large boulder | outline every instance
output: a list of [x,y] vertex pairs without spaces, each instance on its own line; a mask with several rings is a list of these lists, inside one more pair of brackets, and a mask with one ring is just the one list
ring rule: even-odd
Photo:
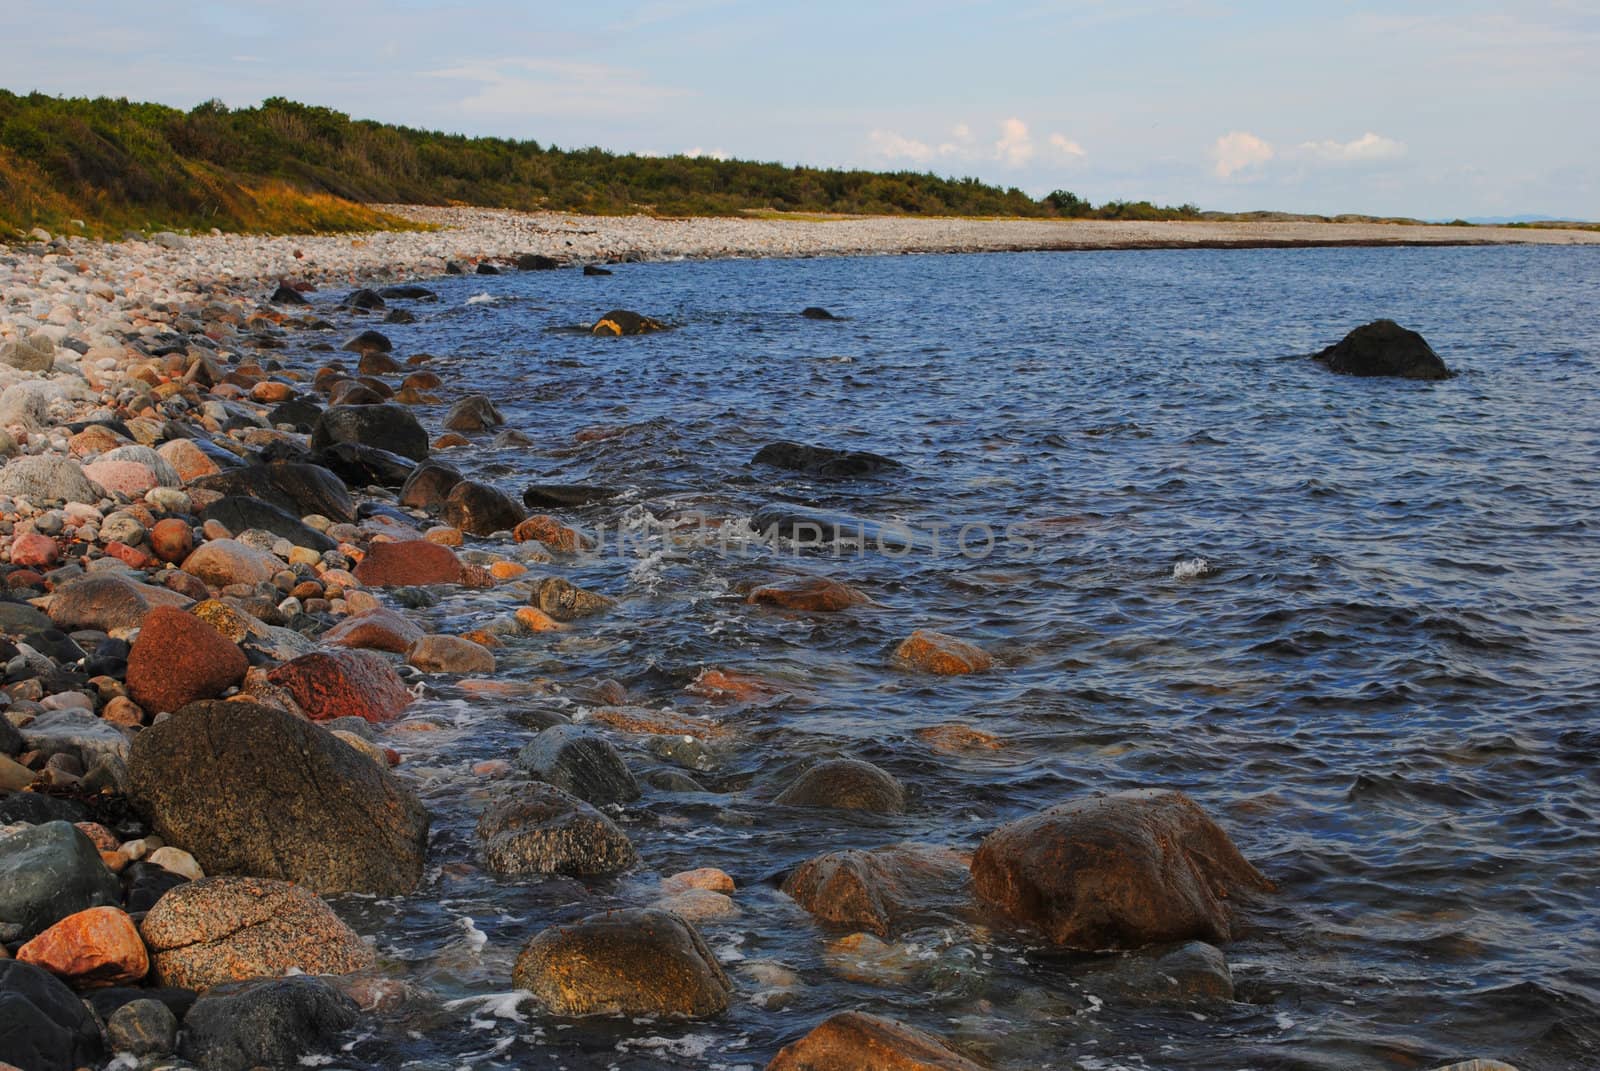
[[315,722],[347,716],[359,716],[370,722],[391,721],[414,699],[388,661],[364,650],[343,650],[333,652],[312,652],[275,667],[268,672],[268,681],[288,690],[304,713]]
[[982,1071],[981,1066],[953,1050],[933,1035],[895,1021],[857,1011],[833,1015],[797,1041],[783,1048],[767,1066],[766,1071]]
[[298,516],[269,501],[245,496],[228,495],[207,506],[201,513],[201,520],[218,522],[231,532],[238,533],[253,529],[268,532],[295,545],[315,550],[320,553],[337,548],[337,543],[329,537],[305,524]]
[[357,518],[355,504],[343,482],[334,473],[318,465],[286,460],[232,469],[191,480],[189,486],[224,495],[259,499],[298,517],[317,514],[338,522],[354,522]]
[[7,462],[0,470],[0,495],[26,498],[35,505],[56,502],[96,504],[101,497],[96,488],[85,475],[79,463],[69,458],[52,455],[37,455],[17,458]]
[[916,924],[958,917],[970,902],[970,859],[951,849],[919,844],[900,844],[868,851],[849,849],[828,852],[808,860],[795,869],[783,883],[783,891],[820,921],[888,937]]
[[147,950],[132,919],[118,907],[100,906],[81,911],[60,920],[19,949],[15,958],[41,967],[79,987],[87,988],[138,983],[148,973],[150,964]]
[[807,769],[779,794],[774,802],[782,806],[819,807],[887,813],[902,813],[905,809],[905,790],[893,776],[873,764],[858,759],[838,758],[821,761]]
[[146,619],[128,657],[127,682],[130,697],[148,712],[175,711],[196,700],[214,698],[241,681],[250,665],[242,650],[206,622],[189,613],[171,607],[155,609]]
[[752,464],[764,465],[826,478],[843,478],[867,476],[902,467],[898,461],[876,453],[807,445],[788,441],[780,441],[763,446],[752,459]]
[[309,889],[288,882],[250,877],[209,877],[175,886],[158,900],[140,924],[140,932],[153,957],[158,984],[200,990],[226,982],[280,976],[292,971],[321,975],[348,974],[374,966],[375,952]]
[[1164,790],[1134,790],[1060,804],[998,828],[983,840],[971,863],[975,891],[981,900],[1015,922],[1037,929],[1058,946],[1090,950],[1139,947],[1147,944],[1195,939],[1222,943],[1231,937],[1233,922],[1229,902],[1240,894],[1271,890],[1274,886],[1242,856],[1227,835],[1184,793]]
[[0,836],[0,941],[7,942],[34,937],[64,918],[92,907],[119,904],[121,891],[117,878],[103,865],[96,847],[82,831],[66,821],[51,821],[40,825],[28,826]]
[[1339,342],[1321,351],[1314,358],[1336,373],[1361,377],[1393,377],[1427,380],[1448,379],[1452,373],[1419,333],[1407,329],[1388,319],[1381,319],[1353,330]]
[[234,584],[252,585],[272,580],[275,575],[284,568],[284,563],[274,555],[243,542],[231,539],[215,539],[199,545],[181,564],[182,571],[201,580],[214,587],[223,587]]
[[208,874],[272,877],[303,884],[321,893],[354,891],[391,895],[409,892],[421,877],[429,816],[411,790],[389,772],[321,728],[284,711],[243,701],[195,703],[136,736],[129,761],[132,800],[165,840],[188,849]]
[[637,861],[637,854],[625,833],[608,817],[585,802],[552,785],[533,782],[511,786],[491,802],[480,818],[476,830],[483,844],[483,856],[490,869],[502,875],[561,873],[582,876],[612,874],[628,869]]
[[315,463],[325,467],[334,473],[348,485],[359,487],[376,486],[388,488],[401,488],[406,482],[418,463],[410,459],[383,449],[352,442],[337,442],[314,454]]
[[597,806],[629,802],[638,799],[641,794],[637,781],[616,749],[607,739],[590,729],[574,725],[555,725],[542,731],[518,752],[516,764],[539,779]]
[[488,536],[497,532],[514,530],[526,517],[524,509],[508,495],[493,486],[464,479],[453,486],[443,502],[443,518],[446,523],[466,533],[481,536]]
[[418,586],[445,583],[460,583],[464,575],[464,567],[453,551],[448,547],[422,540],[373,543],[354,571],[357,580],[367,587]]
[[543,930],[524,947],[513,969],[513,984],[532,993],[550,1014],[560,1016],[657,1016],[679,1018],[705,1018],[727,1011],[733,987],[697,930],[680,916],[661,910],[629,909],[592,916],[575,923]]
[[428,436],[414,415],[402,405],[386,404],[373,405],[334,405],[325,410],[318,419],[312,433],[311,444],[312,451],[320,451],[338,442],[352,442],[381,449],[419,462],[425,460],[429,454]]
[[90,629],[108,632],[123,631],[139,627],[152,610],[161,606],[187,608],[193,601],[175,591],[111,575],[92,575],[62,585],[52,594],[48,611],[51,621],[63,631]]
[[99,1066],[104,1056],[101,1033],[93,1012],[63,982],[35,965],[0,958],[0,1063],[26,1071],[74,1071],[78,1068]]
[[298,976],[227,984],[208,991],[197,1000],[184,1019],[178,1055],[207,1071],[250,1071],[255,1068],[293,1068],[304,1066],[320,1052],[337,1053],[340,1035],[355,1026],[361,1017],[355,1002],[323,977]]

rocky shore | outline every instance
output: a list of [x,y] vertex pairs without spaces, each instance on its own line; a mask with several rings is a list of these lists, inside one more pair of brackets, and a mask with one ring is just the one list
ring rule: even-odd
[[[1300,224],[1245,231],[1182,225],[601,220],[457,210],[407,210],[445,230],[338,238],[188,238],[106,244],[47,236],[0,253],[0,663],[4,664],[0,759],[0,1062],[35,1071],[97,1066],[125,1054],[121,1067],[288,1068],[338,1048],[352,1030],[400,1029],[429,999],[323,899],[348,892],[400,898],[427,888],[431,822],[396,745],[420,688],[437,679],[496,694],[496,651],[511,639],[578,631],[617,605],[564,575],[588,538],[563,512],[594,489],[531,486],[519,498],[462,474],[449,457],[507,433],[493,400],[429,371],[426,354],[398,354],[382,330],[430,292],[415,280],[442,273],[547,270],[614,259],[1148,245],[1152,242],[1308,241]],[[1045,950],[1132,951],[1105,961],[1104,991],[1143,1002],[1205,1005],[1233,994],[1225,952],[1242,915],[1275,891],[1214,820],[1181,792],[1144,791],[1070,800],[988,830],[974,854],[926,843],[821,853],[783,878],[782,892],[821,923],[843,932],[827,952],[844,976],[872,979],[894,970],[897,934],[930,917],[1009,929]],[[652,792],[696,790],[693,761],[646,781],[633,772],[630,748],[677,756],[730,731],[717,720],[634,705],[620,685],[598,681],[594,714],[579,724],[554,715],[514,754],[473,771],[495,787],[475,826],[482,868],[508,882],[553,875],[599,881],[640,867],[641,850],[615,817]],[[738,1000],[779,1008],[794,980],[772,965],[730,972],[699,928],[738,913],[742,889],[720,869],[666,873],[636,905],[530,931],[505,979],[549,1017],[715,1018]],[[982,1067],[955,1043],[906,1024],[842,1008],[768,1058],[770,1070]],[[785,807],[891,815],[907,808],[906,786],[873,763],[842,757],[809,765],[776,798]],[[989,651],[908,621],[890,666],[932,680],[1005,671]],[[776,577],[748,593],[751,612],[848,614],[871,597],[833,579]],[[509,591],[519,609],[460,635],[427,632],[407,610],[439,592]],[[853,471],[893,460],[775,443],[766,463]],[[759,691],[761,681],[709,670],[696,685],[711,695]],[[649,331],[648,318],[596,309],[596,333]],[[953,725],[938,744],[953,751],[993,746],[982,734]],[[1510,231],[1495,240],[1600,241],[1582,232]],[[1461,240],[1453,228],[1408,228],[1404,240]],[[306,305],[311,290],[348,291],[337,307]]]

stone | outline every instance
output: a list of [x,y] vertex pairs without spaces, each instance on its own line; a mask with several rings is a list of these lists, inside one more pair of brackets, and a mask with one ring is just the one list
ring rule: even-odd
[[110,494],[122,494],[130,498],[140,498],[159,484],[156,474],[149,466],[130,461],[99,460],[83,466],[83,475],[106,490]]
[[374,330],[365,330],[352,337],[341,346],[342,350],[364,355],[370,353],[390,353],[393,349],[392,341],[382,333]]
[[321,640],[326,644],[355,649],[379,650],[403,654],[424,635],[421,629],[405,616],[388,609],[379,607],[344,619],[322,635]]
[[148,712],[177,711],[195,700],[215,698],[241,681],[250,665],[242,650],[206,622],[184,611],[168,607],[155,609],[145,619],[127,662],[127,683],[130,697]]
[[896,648],[893,658],[899,666],[936,675],[962,675],[989,670],[994,664],[993,657],[980,648],[941,633],[929,630],[916,630]]
[[766,1071],[982,1071],[981,1065],[959,1054],[935,1036],[895,1021],[858,1011],[848,1011],[830,1017],[799,1040],[783,1048],[766,1067]]
[[597,485],[573,484],[537,484],[525,489],[522,496],[524,505],[531,510],[555,508],[565,509],[575,508],[616,497],[620,492],[615,488]]
[[200,514],[202,521],[215,521],[232,532],[241,533],[251,530],[265,531],[298,547],[305,547],[321,553],[337,549],[337,542],[307,525],[296,515],[269,501],[243,496],[227,495],[207,506]]
[[152,552],[161,561],[173,564],[181,563],[193,550],[193,531],[188,522],[178,518],[167,518],[158,522],[149,532],[149,540]]
[[6,462],[0,469],[0,494],[12,498],[25,497],[36,505],[52,502],[95,504],[101,496],[75,460],[59,456],[40,455],[15,458]]
[[1231,971],[1221,950],[1205,942],[1191,941],[1157,954],[1145,952],[1126,953],[1107,962],[1098,962],[1074,980],[1081,988],[1100,997],[1113,999],[1121,1003],[1141,1005],[1213,1004],[1233,1001],[1234,993]]
[[489,485],[469,480],[463,480],[453,485],[442,506],[442,516],[446,523],[466,533],[479,536],[488,536],[503,531],[514,531],[526,516],[523,508],[507,494]]
[[704,890],[729,895],[736,891],[736,886],[732,877],[720,869],[711,867],[703,867],[677,873],[663,879],[661,885],[662,893],[672,895],[692,890]]
[[435,512],[442,508],[450,490],[464,478],[460,471],[442,461],[430,460],[418,464],[402,486],[398,501],[401,507]]
[[561,267],[561,262],[555,258],[541,254],[526,253],[519,255],[516,259],[516,265],[519,270],[527,271],[534,270],[554,270]]
[[167,1056],[175,1052],[177,1042],[178,1022],[173,1012],[166,1004],[154,999],[136,999],[123,1004],[106,1019],[106,1038],[113,1053],[130,1053],[137,1057]]
[[631,311],[618,309],[603,314],[591,328],[591,334],[598,336],[610,336],[614,337],[645,334],[666,329],[666,325],[659,321]]
[[781,537],[792,541],[802,548],[828,547],[836,543],[857,544],[891,554],[932,548],[932,542],[902,525],[882,523],[857,516],[806,507],[791,503],[774,503],[759,507],[746,524],[748,528],[766,538]]
[[568,554],[577,553],[587,548],[588,542],[582,534],[575,529],[562,524],[554,517],[544,514],[536,514],[518,523],[512,530],[514,540],[519,543],[536,541],[555,551]]
[[901,844],[867,851],[851,849],[828,852],[808,860],[795,869],[784,882],[782,890],[820,921],[889,938],[915,925],[958,918],[971,901],[969,859],[947,848],[916,844]]
[[506,422],[491,400],[484,394],[471,394],[460,399],[452,406],[444,418],[443,425],[446,429],[459,432],[482,431],[501,426]]
[[293,1068],[306,1066],[309,1061],[336,1062],[330,1054],[325,1060],[318,1054],[339,1052],[339,1036],[356,1025],[361,1017],[357,1004],[325,978],[300,976],[225,984],[203,994],[185,1016],[178,1055],[207,1071],[249,1071],[256,1068]]
[[60,555],[59,547],[53,538],[33,532],[19,532],[12,539],[10,560],[13,565],[29,568],[51,568],[58,562]]
[[319,727],[282,710],[241,701],[196,703],[137,734],[129,759],[130,797],[164,841],[184,845],[209,875],[240,874],[299,882],[321,893],[358,892],[394,895],[412,890],[422,874],[429,816],[407,785]]
[[835,320],[840,319],[826,308],[813,306],[802,310],[800,314],[803,318],[818,320]]
[[188,852],[170,845],[165,845],[148,853],[148,862],[172,873],[178,874],[191,881],[205,877],[204,873],[192,856]]
[[308,305],[309,301],[301,292],[290,285],[285,283],[278,286],[268,300],[271,304]]
[[1195,939],[1225,943],[1233,933],[1232,900],[1245,893],[1271,891],[1275,886],[1245,860],[1224,831],[1181,791],[1132,790],[1064,803],[999,827],[982,841],[972,861],[974,887],[979,899],[1013,922],[1038,930],[1055,945],[1084,950],[1134,948],[1153,943]]
[[258,499],[299,518],[317,514],[339,522],[352,523],[357,520],[356,506],[342,480],[329,470],[318,465],[289,461],[279,461],[229,470],[190,481],[190,488],[215,492],[219,495]]
[[1359,377],[1394,377],[1424,380],[1444,380],[1453,375],[1420,334],[1402,327],[1392,320],[1381,319],[1354,329],[1339,342],[1321,351],[1313,358],[1334,372]]
[[317,975],[338,975],[368,969],[375,964],[375,953],[313,891],[290,882],[251,877],[213,877],[179,884],[165,893],[147,913],[139,929],[150,950],[159,984],[201,990],[226,982],[280,976],[292,970]]
[[101,1033],[93,1012],[58,978],[31,964],[0,958],[0,1062],[25,1071],[74,1071],[79,1068],[100,1066],[104,1055]]
[[894,777],[873,764],[857,759],[839,758],[821,761],[807,769],[777,796],[775,801],[779,806],[820,807],[888,813],[903,813],[905,809],[904,789]]
[[170,465],[184,484],[203,476],[213,475],[221,471],[223,467],[213,455],[208,453],[193,441],[186,439],[175,439],[157,447],[157,454]]
[[337,442],[313,454],[314,463],[325,467],[351,486],[397,488],[402,488],[418,464],[408,458],[374,447],[352,442]]
[[46,756],[65,753],[79,757],[87,768],[105,761],[120,769],[129,751],[129,737],[112,725],[97,717],[90,710],[69,708],[44,711],[20,730],[28,747]]
[[150,612],[158,606],[174,606],[181,609],[192,605],[192,600],[176,592],[112,575],[93,575],[59,586],[52,595],[49,607],[50,620],[63,631],[90,629],[110,633],[138,628]]
[[462,675],[488,675],[494,672],[496,663],[493,653],[472,640],[446,635],[425,635],[414,642],[406,652],[407,663],[423,672]]
[[752,589],[748,597],[748,603],[775,606],[786,609],[814,612],[836,612],[871,603],[865,595],[846,584],[823,577],[800,577],[775,582]]
[[550,1014],[560,1016],[658,1016],[676,1018],[707,1018],[727,1011],[733,987],[696,929],[680,917],[660,910],[630,909],[591,916],[573,924],[548,928],[529,941],[520,954],[513,969],[513,984],[529,991]]
[[496,874],[509,875],[558,873],[585,877],[616,873],[629,869],[637,862],[637,854],[625,833],[608,817],[585,802],[552,785],[534,782],[511,786],[491,802],[478,821],[477,828],[485,862]]
[[373,543],[353,573],[359,582],[367,587],[420,586],[445,583],[454,584],[462,581],[463,565],[450,548],[425,540],[385,543]]
[[339,442],[352,442],[381,449],[420,462],[427,458],[429,451],[427,434],[412,413],[402,405],[387,403],[371,405],[334,405],[323,411],[314,427],[310,444],[313,451],[319,451]]
[[186,573],[197,577],[213,587],[224,587],[236,584],[252,585],[270,581],[284,566],[274,555],[233,539],[215,539],[200,545],[183,562],[180,568]]
[[116,877],[104,866],[92,840],[67,821],[48,821],[0,835],[0,942],[32,938],[66,917],[89,908],[119,904],[122,893]]
[[765,465],[825,478],[851,478],[867,476],[904,467],[895,460],[875,453],[814,446],[786,441],[781,441],[763,446],[752,458],[752,464]]
[[269,671],[267,681],[288,690],[304,713],[314,721],[354,715],[373,723],[391,721],[411,702],[413,698],[390,664],[380,656],[362,650],[342,650],[334,652],[315,652],[298,657]]
[[22,946],[16,956],[17,961],[35,964],[79,987],[85,988],[138,983],[149,972],[150,963],[146,948],[132,919],[117,906],[98,906],[67,916]]
[[614,274],[611,270],[592,264],[583,265],[582,272],[583,276],[597,277],[610,276]]
[[596,806],[636,801],[641,794],[637,781],[613,745],[601,735],[589,729],[574,725],[555,725],[542,731],[520,750],[516,758],[517,765],[534,776]]
[[33,332],[6,343],[0,344],[0,362],[22,371],[37,372],[48,372],[55,366],[56,348],[54,341],[47,335],[37,332]]

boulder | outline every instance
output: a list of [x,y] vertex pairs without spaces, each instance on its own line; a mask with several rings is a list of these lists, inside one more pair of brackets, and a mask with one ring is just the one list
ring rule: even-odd
[[74,1071],[79,1068],[100,1066],[104,1057],[101,1033],[93,1012],[64,983],[46,971],[31,964],[0,958],[0,1062],[23,1071]]
[[167,1005],[156,999],[143,998],[131,1000],[117,1008],[106,1020],[106,1038],[112,1051],[116,1053],[129,1053],[137,1057],[170,1056],[177,1047],[178,1022],[174,1013]]
[[139,929],[152,954],[158,984],[200,990],[226,982],[281,976],[293,970],[316,975],[340,975],[368,969],[375,964],[375,952],[311,890],[289,882],[251,877],[211,877],[180,884],[163,895],[146,915]]
[[788,609],[812,612],[835,612],[870,603],[869,599],[859,591],[841,582],[822,577],[810,576],[781,580],[755,588],[749,594],[748,601],[753,604],[763,604]]
[[513,969],[513,984],[531,992],[550,1014],[560,1016],[658,1016],[678,1018],[704,1018],[720,1014],[728,1009],[733,987],[702,938],[691,924],[671,912],[647,909],[629,909],[592,916],[575,923],[543,930],[524,947]]
[[314,514],[327,517],[336,522],[354,522],[357,518],[355,504],[342,480],[329,470],[317,465],[288,461],[280,461],[233,469],[190,481],[189,487],[212,491],[223,496],[236,496],[262,500],[298,518]]
[[84,833],[66,821],[50,821],[0,835],[0,941],[7,942],[34,937],[64,918],[89,908],[119,904],[121,891],[117,878],[103,865],[97,848]]
[[531,510],[555,508],[574,508],[614,498],[620,493],[617,489],[598,485],[574,484],[537,484],[525,489],[522,496],[524,505]]
[[598,336],[613,336],[638,335],[663,330],[667,327],[664,323],[631,311],[618,309],[610,311],[601,316],[591,329],[591,333]]
[[403,507],[435,512],[442,508],[449,493],[464,478],[459,470],[441,461],[430,460],[417,465],[400,489],[399,504]]
[[536,607],[555,621],[566,622],[603,613],[615,607],[615,601],[605,595],[578,587],[559,577],[544,577],[536,583],[529,599],[529,604]]
[[183,845],[209,874],[271,877],[297,882],[322,893],[354,891],[391,895],[409,892],[421,877],[429,816],[407,786],[326,731],[287,712],[249,702],[198,702],[139,733],[128,762],[133,803],[166,841]]
[[862,1012],[850,1011],[833,1015],[799,1040],[783,1048],[766,1067],[766,1071],[983,1071],[980,1065],[956,1052],[934,1036],[901,1023]]
[[902,667],[938,675],[962,675],[985,671],[993,667],[993,657],[976,646],[932,630],[916,630],[896,647],[893,657],[895,662]]
[[157,522],[148,533],[151,551],[161,561],[171,564],[181,563],[192,551],[194,546],[193,531],[188,521],[173,516]]
[[563,524],[554,517],[547,514],[535,514],[519,522],[512,530],[513,539],[519,543],[538,541],[551,550],[566,554],[576,554],[592,546],[592,542],[576,529]]
[[142,498],[146,493],[160,485],[158,477],[150,466],[131,461],[107,460],[103,458],[83,466],[82,472],[85,477],[101,487],[110,495],[121,494],[130,499]]
[[462,398],[451,407],[443,422],[444,428],[455,431],[481,431],[504,425],[504,419],[491,400],[484,394],[472,394]]
[[205,507],[200,516],[203,521],[215,521],[231,532],[240,533],[254,529],[268,532],[297,546],[309,548],[320,553],[338,548],[335,541],[305,524],[298,516],[268,501],[250,497],[228,495]]
[[898,461],[875,453],[807,445],[788,441],[780,441],[763,446],[752,459],[752,464],[765,465],[825,478],[849,478],[867,476],[902,467]]
[[345,351],[361,354],[374,353],[390,353],[394,349],[391,340],[379,331],[369,329],[361,332],[349,339],[340,348]]
[[1381,319],[1353,330],[1340,341],[1316,354],[1314,358],[1333,372],[1360,377],[1394,377],[1425,380],[1444,380],[1453,375],[1420,334],[1402,327],[1392,320]]
[[92,575],[58,587],[52,595],[48,611],[52,622],[64,631],[87,629],[109,632],[138,628],[150,612],[158,606],[188,607],[192,600],[170,589],[149,585],[112,575]]
[[627,836],[611,819],[583,801],[554,786],[535,782],[512,786],[495,799],[483,813],[477,826],[485,861],[492,871],[504,875],[561,873],[582,877],[622,872],[637,863],[637,855]]
[[1221,943],[1231,938],[1233,923],[1229,902],[1240,894],[1273,889],[1272,884],[1244,859],[1225,832],[1182,792],[1160,790],[1134,790],[1060,804],[1001,827],[985,838],[973,858],[972,873],[978,898],[1016,923],[1035,928],[1056,945],[1079,949],[1134,948],[1153,943],[1198,939]]
[[344,619],[322,635],[321,640],[326,644],[355,649],[379,650],[404,654],[412,644],[423,637],[423,631],[405,616],[383,607],[379,607]]
[[195,700],[215,698],[242,680],[250,664],[241,649],[204,621],[184,611],[169,607],[155,609],[145,620],[128,658],[127,683],[130,697],[150,714],[178,710]]
[[776,503],[760,507],[746,524],[750,529],[768,538],[775,536],[794,541],[801,548],[823,547],[838,543],[853,543],[891,553],[931,548],[931,543],[905,526],[883,523],[847,514],[809,508],[791,503]]
[[821,761],[806,770],[778,795],[775,802],[781,806],[814,807],[869,811],[880,813],[902,813],[905,809],[905,796],[903,788],[893,776],[873,764],[858,759],[840,758]]
[[309,304],[308,299],[298,290],[288,284],[280,284],[267,301],[272,304],[303,305]]
[[420,300],[433,301],[439,300],[436,292],[420,285],[414,284],[397,284],[380,288],[377,292],[379,296],[388,299]]
[[411,702],[413,697],[387,660],[363,650],[343,650],[334,652],[312,652],[275,667],[267,673],[269,682],[287,689],[308,717],[317,722],[347,716],[359,716],[370,722],[386,722],[392,720]]
[[436,634],[422,636],[414,642],[406,652],[406,660],[412,666],[427,673],[482,676],[491,675],[495,670],[495,657],[488,649],[473,641],[459,637]]
[[902,844],[866,851],[851,849],[828,852],[808,860],[795,869],[783,883],[783,891],[819,920],[858,931],[864,929],[886,939],[916,924],[955,918],[970,904],[971,886],[968,858],[951,849],[919,844]]
[[0,495],[26,498],[35,505],[57,502],[96,504],[101,496],[75,460],[55,455],[40,455],[14,458],[0,468]]
[[200,545],[181,564],[182,571],[203,580],[212,587],[223,587],[234,584],[255,584],[269,581],[286,566],[274,555],[233,539],[214,539]]
[[157,454],[170,465],[181,481],[185,483],[203,476],[214,475],[226,467],[238,467],[239,460],[227,454],[232,463],[225,465],[214,452],[208,452],[195,441],[187,439],[174,439],[157,447]]
[[554,270],[561,267],[561,262],[555,258],[546,255],[529,253],[519,255],[516,259],[516,265],[519,270]]
[[16,954],[17,960],[41,967],[78,987],[85,988],[137,983],[149,972],[150,963],[146,948],[132,919],[119,907],[101,906],[87,909],[62,919],[21,947]]
[[367,587],[418,586],[445,583],[461,583],[464,567],[451,548],[423,540],[389,543],[373,543],[354,571],[357,580]]
[[802,309],[800,314],[803,318],[818,320],[837,320],[839,318],[825,308],[813,306]]
[[442,513],[444,522],[466,533],[481,536],[488,536],[501,531],[513,531],[525,518],[525,512],[513,499],[497,488],[471,480],[463,480],[454,485],[444,500]]
[[427,458],[429,451],[427,434],[413,414],[403,406],[391,403],[369,405],[334,405],[323,411],[314,427],[310,444],[313,451],[320,451],[338,442],[352,442],[381,449],[420,462]]
[[520,750],[516,758],[517,765],[537,778],[597,806],[630,802],[642,795],[637,782],[613,744],[592,730],[577,725],[555,725],[542,731]]
[[406,482],[417,465],[411,459],[374,447],[351,442],[339,442],[319,451],[313,457],[315,463],[327,468],[348,485],[359,487],[375,486],[400,489]]
[[315,1054],[340,1052],[339,1036],[360,1022],[359,1008],[354,1001],[323,977],[297,976],[227,984],[205,992],[185,1016],[178,1055],[207,1071],[249,1071],[256,1068],[295,1068],[312,1062],[338,1062],[330,1055],[323,1061]]

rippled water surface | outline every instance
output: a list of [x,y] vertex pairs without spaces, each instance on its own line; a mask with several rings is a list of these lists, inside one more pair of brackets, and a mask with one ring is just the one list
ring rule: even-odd
[[[388,736],[436,817],[427,883],[407,900],[339,903],[391,965],[446,1002],[358,1041],[349,1058],[386,1067],[755,1068],[825,1016],[858,1007],[914,1022],[1001,1068],[1422,1068],[1477,1055],[1509,1059],[1525,1071],[1600,1067],[1600,724],[1600,476],[1600,252],[1581,248],[1087,253],[621,265],[610,279],[564,271],[439,279],[415,326],[387,328],[401,357],[430,351],[448,396],[485,389],[533,445],[450,451],[457,462],[515,494],[530,482],[586,482],[625,488],[620,500],[563,514],[591,531],[648,516],[689,526],[671,545],[658,536],[555,571],[621,599],[618,611],[559,634],[513,637],[499,653],[502,678],[527,685],[509,697],[439,683]],[[1136,786],[1181,787],[1219,820],[1281,889],[1251,911],[1228,951],[1238,1000],[1219,1007],[1141,1007],[1093,995],[1084,958],[1049,956],[1021,936],[968,919],[913,932],[885,978],[842,978],[823,957],[832,938],[776,890],[785,870],[824,849],[918,840],[970,849],[993,826],[1068,798]],[[540,709],[582,718],[603,678],[625,684],[635,704],[712,715],[735,731],[691,794],[651,789],[620,816],[644,862],[617,881],[501,881],[478,869],[473,823],[491,786],[470,767],[514,753]],[[523,941],[545,926],[612,906],[650,904],[658,877],[692,866],[720,866],[738,879],[741,916],[703,927],[739,989],[728,1015],[696,1024],[556,1021],[511,994],[510,966]],[[730,544],[715,539],[770,501],[796,502],[945,533],[940,550],[893,556]],[[1379,315],[1420,330],[1460,376],[1440,384],[1334,377],[1302,357]],[[842,753],[873,760],[910,788],[910,813],[890,818],[777,808],[770,800],[809,758]],[[905,470],[871,480],[821,481],[749,464],[757,448],[778,438],[874,450],[905,462]],[[796,572],[847,579],[878,604],[835,615],[797,615],[744,604],[743,586]],[[993,651],[998,669],[961,679],[912,676],[888,664],[893,645],[919,626],[949,632]],[[510,611],[527,592],[513,585],[492,593],[458,593],[422,613],[437,629],[463,630]],[[648,338],[600,339],[562,330],[616,306],[640,310],[676,326]],[[755,674],[774,686],[759,702],[719,703],[684,690],[706,667]],[[953,723],[994,734],[999,750],[937,751],[917,731]],[[948,533],[971,523],[1010,533],[987,558],[954,551]],[[766,963],[791,967],[800,980],[781,1007],[768,1007]],[[641,778],[669,764],[637,746],[627,752]],[[806,305],[830,307],[841,322],[802,320]],[[1174,565],[1197,557],[1211,569],[1181,580]]]

